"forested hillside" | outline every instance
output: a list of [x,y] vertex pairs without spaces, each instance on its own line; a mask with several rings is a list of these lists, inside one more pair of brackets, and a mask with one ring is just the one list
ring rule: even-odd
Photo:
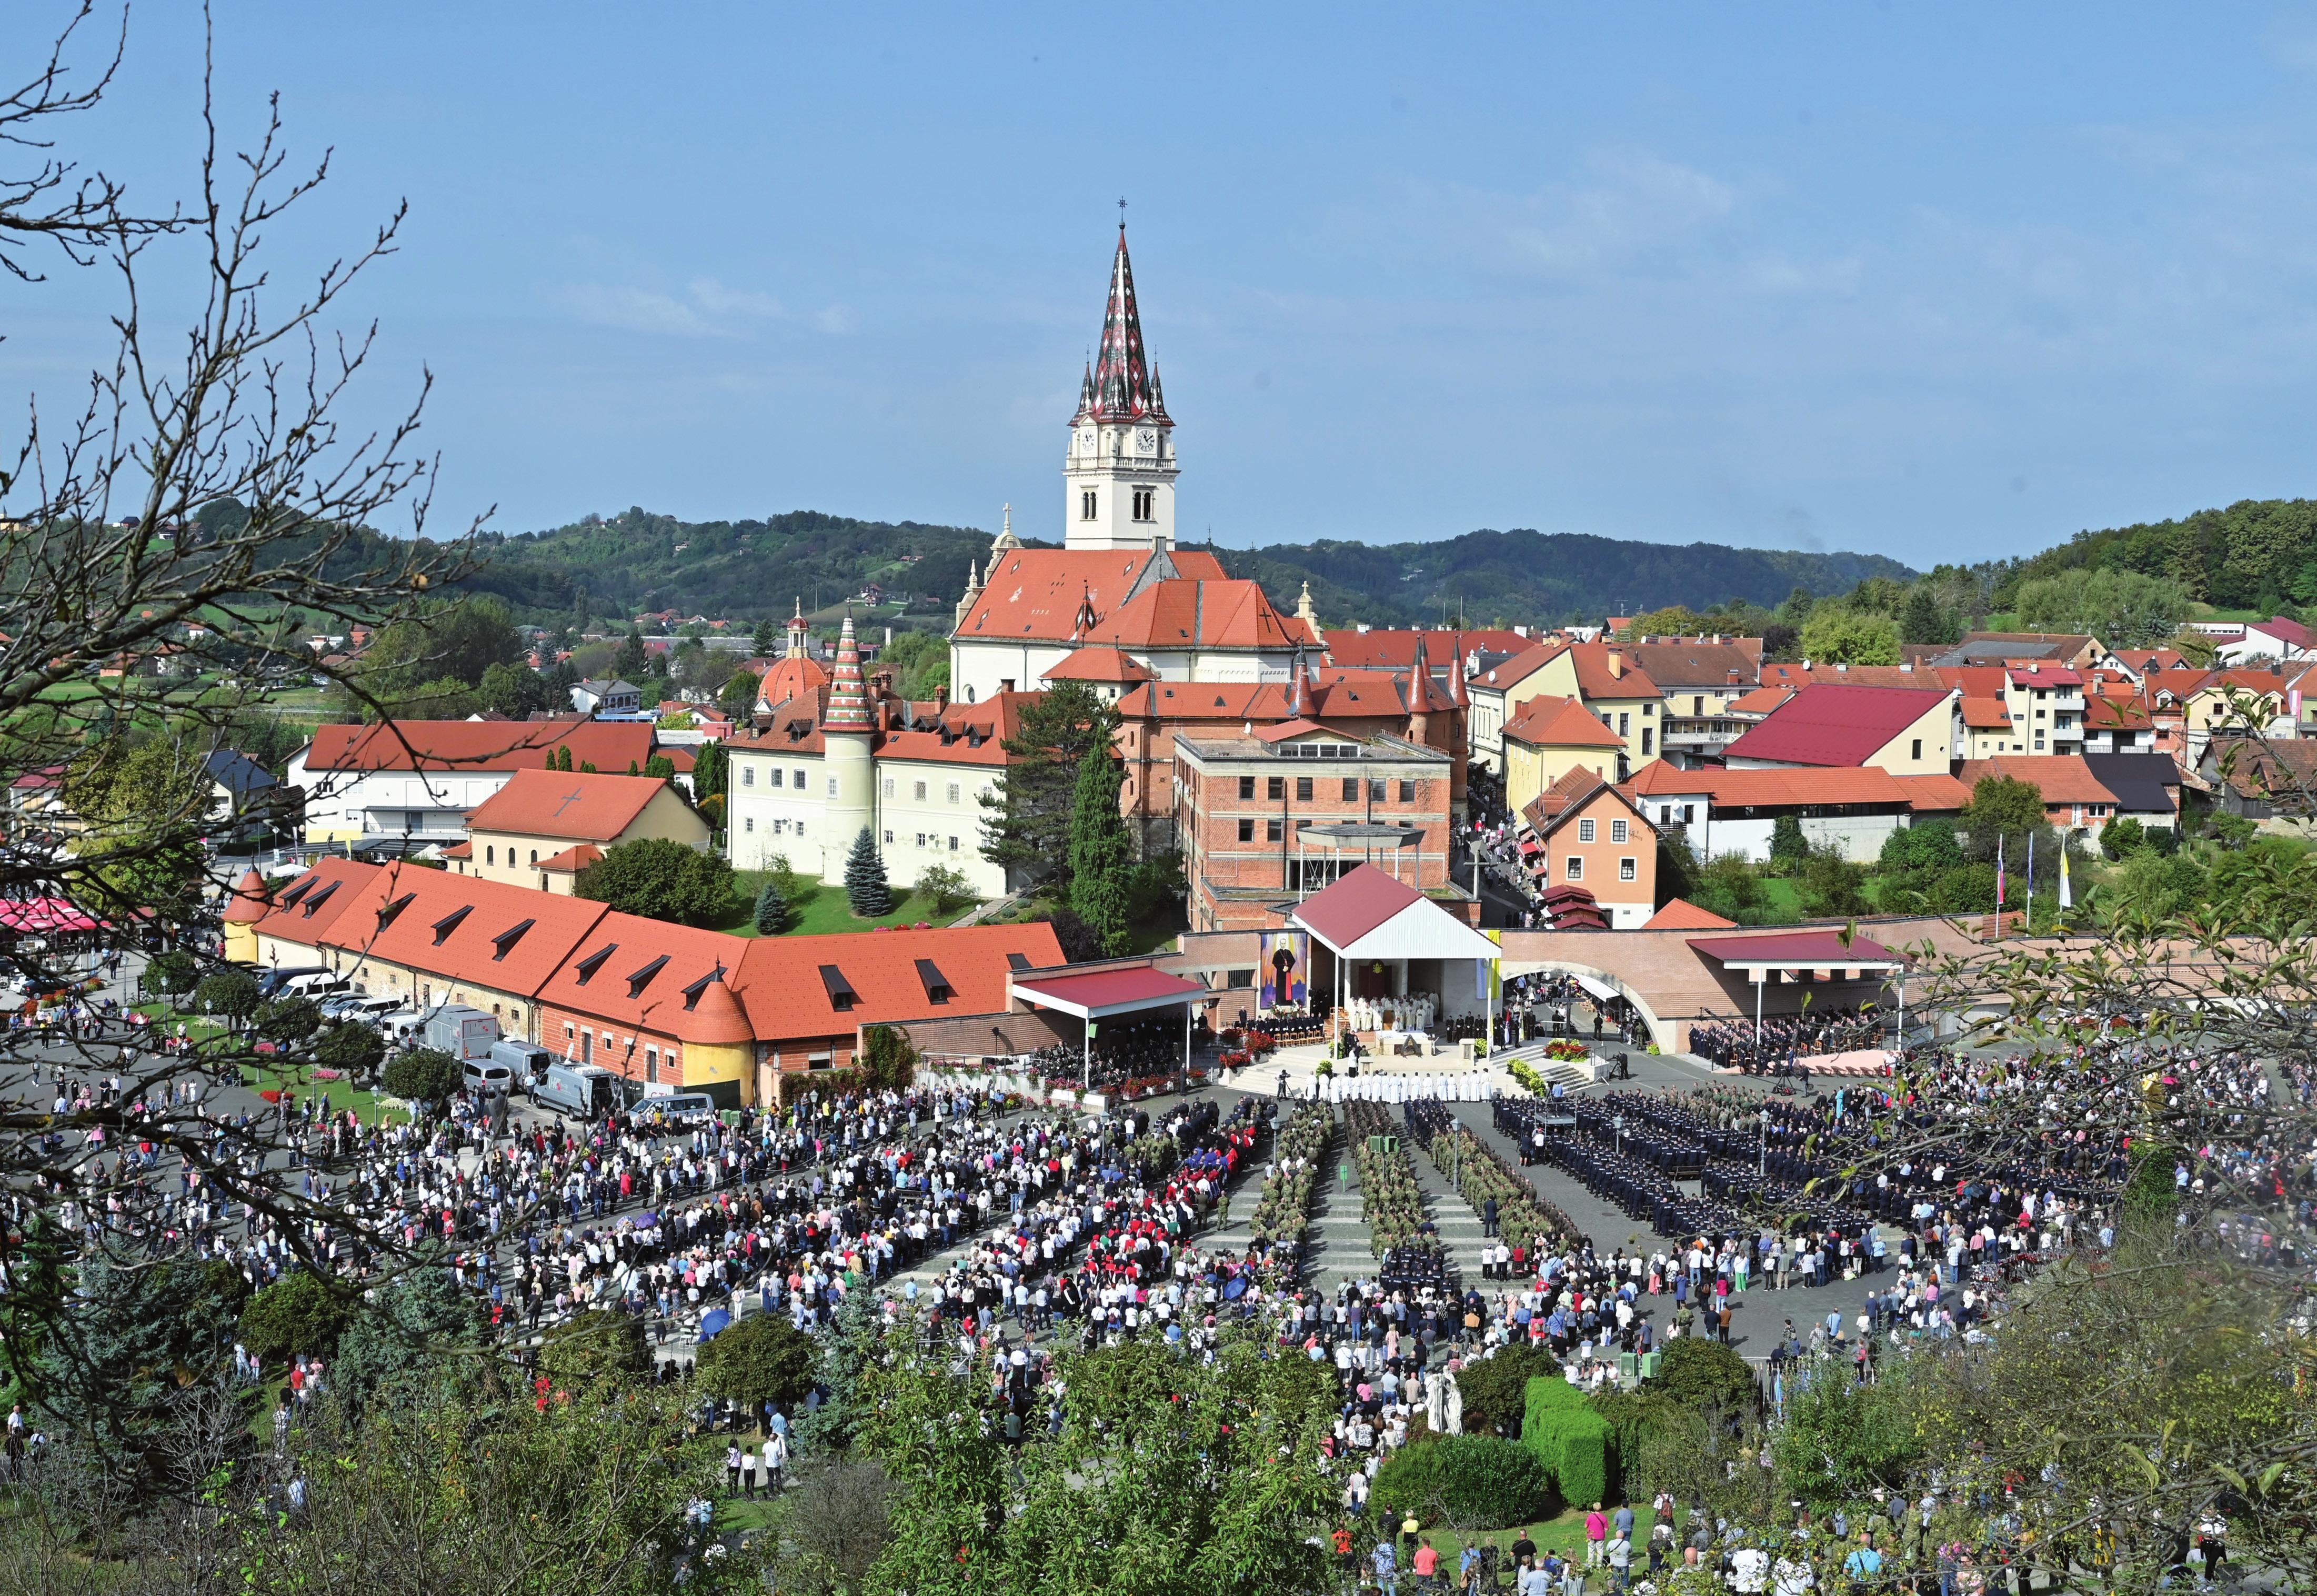
[[[742,619],[784,614],[800,596],[809,611],[841,601],[873,580],[890,594],[930,596],[929,616],[961,595],[970,562],[986,560],[991,533],[970,528],[871,522],[806,511],[765,518],[691,524],[636,508],[541,533],[496,537],[484,551],[488,565],[466,586],[505,597],[519,619],[546,623],[667,609]],[[1292,606],[1304,580],[1329,623],[1416,623],[1454,613],[1460,600],[1467,620],[1551,623],[1686,605],[1697,609],[1734,601],[1773,605],[1799,586],[1820,596],[1846,592],[1870,575],[1905,580],[1913,573],[1881,556],[1743,550],[1711,544],[1675,546],[1573,534],[1482,531],[1440,542],[1373,545],[1335,542],[1217,551],[1230,573],[1259,579],[1277,603]]]
[[2018,586],[2071,569],[2125,570],[2173,580],[2194,600],[2225,609],[2255,609],[2274,614],[2297,604],[2317,603],[2317,500],[2241,500],[2223,509],[2203,510],[2178,519],[2079,533],[2071,540],[2021,562],[1995,595],[1999,607],[2007,606]]

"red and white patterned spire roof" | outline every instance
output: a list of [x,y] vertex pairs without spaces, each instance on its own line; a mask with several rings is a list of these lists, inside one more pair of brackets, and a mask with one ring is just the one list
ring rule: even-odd
[[1100,353],[1087,385],[1082,388],[1082,400],[1077,421],[1128,422],[1148,419],[1169,425],[1155,372],[1150,369],[1142,337],[1123,222],[1114,263]]
[[852,618],[848,614],[843,621],[823,728],[827,731],[869,731],[870,724],[865,688]]

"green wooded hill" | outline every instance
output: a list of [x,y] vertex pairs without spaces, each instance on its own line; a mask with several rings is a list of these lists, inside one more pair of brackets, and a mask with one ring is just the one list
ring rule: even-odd
[[2193,599],[2223,609],[2257,609],[2273,614],[2296,603],[2317,603],[2317,500],[2241,500],[2223,509],[2205,509],[2178,519],[2080,533],[2069,541],[2020,562],[1995,595],[1998,607],[2005,607],[2019,584],[2071,569],[2120,569],[2178,581]]
[[1272,545],[1249,551],[1218,551],[1230,574],[1257,578],[1275,602],[1292,605],[1303,581],[1310,581],[1316,607],[1327,623],[1439,624],[1462,611],[1466,624],[1573,622],[1682,605],[1700,612],[1735,600],[1771,607],[1800,586],[1818,596],[1845,593],[1869,576],[1909,582],[1917,574],[1896,560],[1875,555],[1754,550],[1703,542],[1685,546],[1520,529],[1477,531],[1441,542],[1374,545],[1346,542]]
[[[986,561],[992,533],[980,529],[867,521],[804,510],[757,520],[687,523],[638,508],[547,531],[491,537],[482,551],[488,563],[466,587],[505,597],[520,620],[546,623],[666,609],[743,619],[786,615],[799,596],[809,613],[841,602],[872,580],[889,592],[935,596],[917,607],[935,620],[962,595],[969,562]],[[1462,600],[1466,622],[1557,622],[1685,604],[1700,610],[1734,598],[1773,605],[1799,586],[1820,595],[1845,592],[1869,575],[1910,579],[1906,567],[1881,556],[1749,550],[1701,543],[1683,547],[1583,535],[1482,530],[1443,542],[1376,545],[1335,542],[1215,551],[1231,575],[1257,578],[1277,604],[1292,608],[1305,580],[1328,623],[1435,624]]]

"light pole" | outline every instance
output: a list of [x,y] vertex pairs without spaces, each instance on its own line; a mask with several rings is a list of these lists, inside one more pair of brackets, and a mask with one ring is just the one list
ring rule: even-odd
[[1767,1135],[1771,1119],[1770,1112],[1765,1107],[1759,1112],[1760,1141],[1760,1156],[1758,1167],[1758,1176],[1767,1178]]

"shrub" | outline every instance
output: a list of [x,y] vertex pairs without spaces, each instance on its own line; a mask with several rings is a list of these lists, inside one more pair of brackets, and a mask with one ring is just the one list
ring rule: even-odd
[[1491,1433],[1510,1439],[1521,1435],[1529,1379],[1557,1377],[1561,1370],[1556,1359],[1544,1349],[1525,1343],[1502,1347],[1488,1357],[1467,1362],[1456,1378],[1463,1403],[1463,1423],[1468,1433]]
[[2144,829],[2138,820],[2126,817],[2116,817],[2109,820],[2100,832],[2098,840],[2101,850],[2108,860],[2118,859],[2143,846],[2146,840]]
[[192,991],[198,979],[198,971],[192,955],[181,950],[171,950],[154,955],[146,964],[143,980],[147,990],[156,993],[174,995]]
[[1533,1451],[1518,1443],[1492,1437],[1469,1434],[1423,1439],[1394,1454],[1377,1472],[1371,1500],[1395,1513],[1411,1512],[1427,1523],[1445,1520],[1460,1530],[1493,1529],[1530,1522],[1552,1513],[1552,1482],[1547,1468]]
[[262,1003],[255,1014],[255,1026],[260,1036],[279,1045],[292,1045],[309,1037],[320,1027],[321,1018],[318,1006],[309,999],[294,993],[273,998]]
[[300,1268],[254,1294],[242,1311],[239,1338],[248,1350],[268,1367],[279,1367],[298,1354],[330,1356],[352,1315],[351,1305],[327,1289],[312,1271]]
[[1610,1422],[1590,1408],[1580,1393],[1559,1377],[1532,1378],[1527,1385],[1521,1444],[1533,1450],[1551,1472],[1563,1500],[1579,1507],[1610,1500],[1615,1468],[1615,1433]]
[[440,1103],[459,1089],[464,1074],[461,1063],[445,1051],[433,1048],[417,1048],[400,1054],[385,1066],[384,1084],[388,1093],[415,1103]]
[[605,1376],[637,1376],[649,1371],[650,1355],[643,1321],[626,1314],[588,1311],[544,1332],[538,1356],[539,1370],[563,1386],[581,1385]]
[[1758,1398],[1758,1388],[1751,1366],[1728,1346],[1702,1337],[1677,1337],[1665,1345],[1651,1387],[1684,1404],[1701,1409],[1714,1408],[1731,1417],[1751,1411]]
[[801,1399],[811,1387],[815,1347],[812,1340],[780,1314],[758,1313],[746,1316],[709,1339],[699,1352],[696,1373],[702,1389],[711,1395],[737,1400],[753,1410],[766,1400],[786,1405]]

